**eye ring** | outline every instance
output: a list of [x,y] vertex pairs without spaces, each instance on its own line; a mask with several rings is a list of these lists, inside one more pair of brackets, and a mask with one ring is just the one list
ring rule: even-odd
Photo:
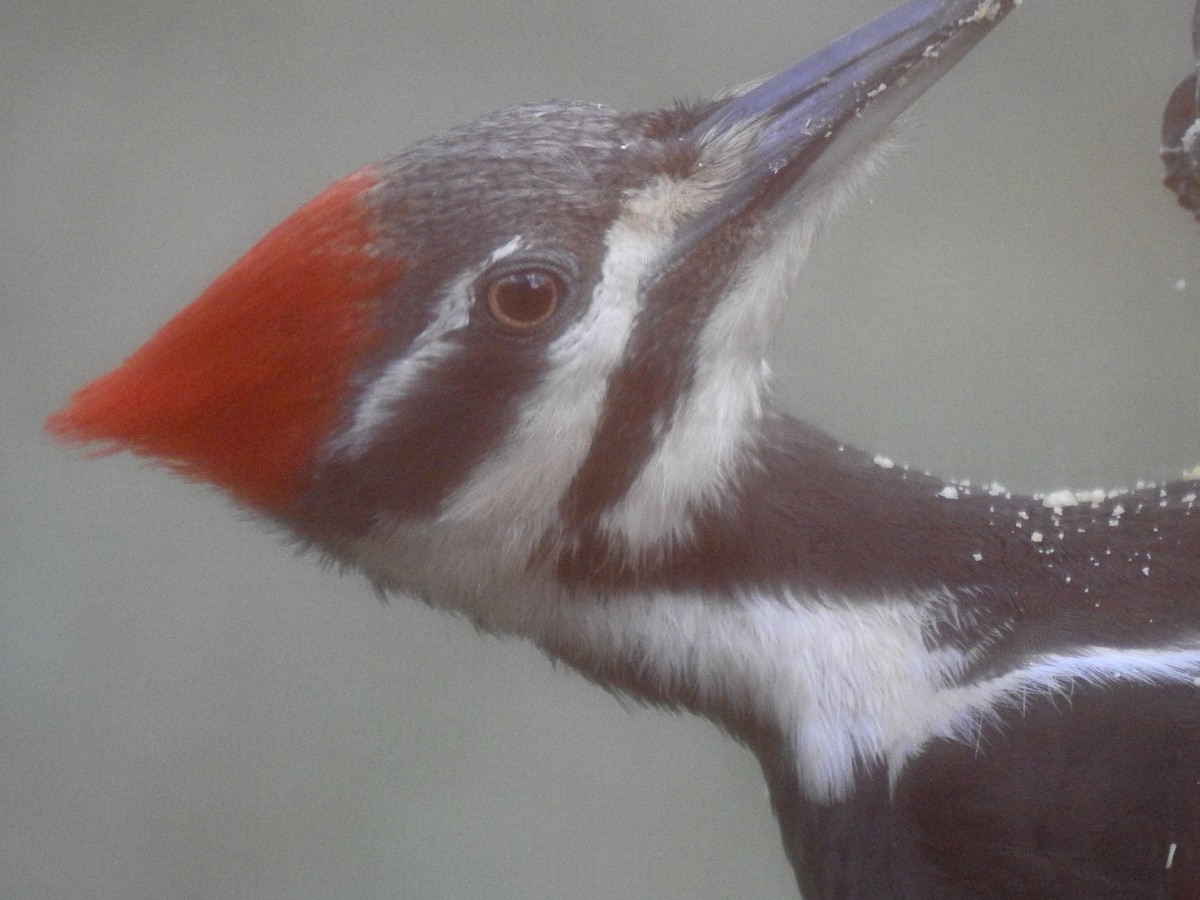
[[547,322],[559,309],[568,289],[563,278],[550,268],[532,267],[504,272],[489,279],[481,285],[480,296],[490,316],[501,326],[511,331],[528,332]]

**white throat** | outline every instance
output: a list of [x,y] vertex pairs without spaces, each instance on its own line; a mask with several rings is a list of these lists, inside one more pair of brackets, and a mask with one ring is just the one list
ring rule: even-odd
[[601,682],[643,685],[649,700],[677,704],[723,724],[757,721],[783,737],[800,787],[811,801],[827,805],[850,797],[858,774],[882,767],[893,785],[907,763],[929,740],[946,739],[974,745],[1003,711],[1021,711],[1033,700],[1068,697],[1078,684],[1200,684],[1200,636],[1169,649],[1082,647],[1026,658],[1007,671],[983,680],[967,680],[966,672],[986,648],[936,647],[929,638],[939,625],[955,628],[955,603],[945,596],[844,598],[747,591],[731,597],[661,591],[602,594],[559,586],[550,572],[517,567],[486,550],[468,529],[413,524],[392,530],[389,538],[374,538],[359,545],[359,560],[383,585],[414,594],[434,606],[464,614],[485,631],[528,638],[554,658],[563,659]]

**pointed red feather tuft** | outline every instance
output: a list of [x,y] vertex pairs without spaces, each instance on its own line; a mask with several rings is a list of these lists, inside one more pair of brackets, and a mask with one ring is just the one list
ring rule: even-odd
[[109,452],[124,449],[157,459],[189,477],[210,481],[228,490],[239,500],[266,511],[282,511],[301,489],[303,476],[346,399],[355,361],[381,337],[374,314],[380,296],[399,273],[400,265],[374,256],[372,212],[364,194],[379,181],[378,169],[369,166],[337,182],[282,222],[118,368],[75,392],[66,407],[48,419],[46,429],[60,440],[107,443]]

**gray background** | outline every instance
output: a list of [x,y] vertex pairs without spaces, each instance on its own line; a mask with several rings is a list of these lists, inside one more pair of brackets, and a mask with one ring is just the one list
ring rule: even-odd
[[[521,645],[477,636],[468,626],[401,599],[382,606],[359,579],[323,571],[208,489],[182,483],[125,456],[89,462],[43,438],[39,423],[73,388],[116,363],[281,217],[336,177],[422,137],[510,102],[567,95],[635,109],[708,92],[780,68],[889,6],[886,0],[523,2],[79,2],[41,0],[5,8],[0,36],[0,815],[0,898],[787,898],[794,892],[753,759],[705,723],[625,707]],[[1189,63],[1190,0],[1031,0],[920,105],[889,168],[825,240],[776,350],[776,367],[792,408],[850,441],[939,473],[1043,490],[1167,478],[1200,463],[1200,230],[1158,185],[1158,114]]]

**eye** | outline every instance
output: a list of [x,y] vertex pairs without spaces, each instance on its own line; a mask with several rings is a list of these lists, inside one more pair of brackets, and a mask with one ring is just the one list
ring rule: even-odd
[[566,285],[562,278],[550,269],[532,268],[504,273],[482,284],[482,297],[491,316],[502,326],[517,331],[528,331],[542,324],[552,317],[557,310],[566,292]]

